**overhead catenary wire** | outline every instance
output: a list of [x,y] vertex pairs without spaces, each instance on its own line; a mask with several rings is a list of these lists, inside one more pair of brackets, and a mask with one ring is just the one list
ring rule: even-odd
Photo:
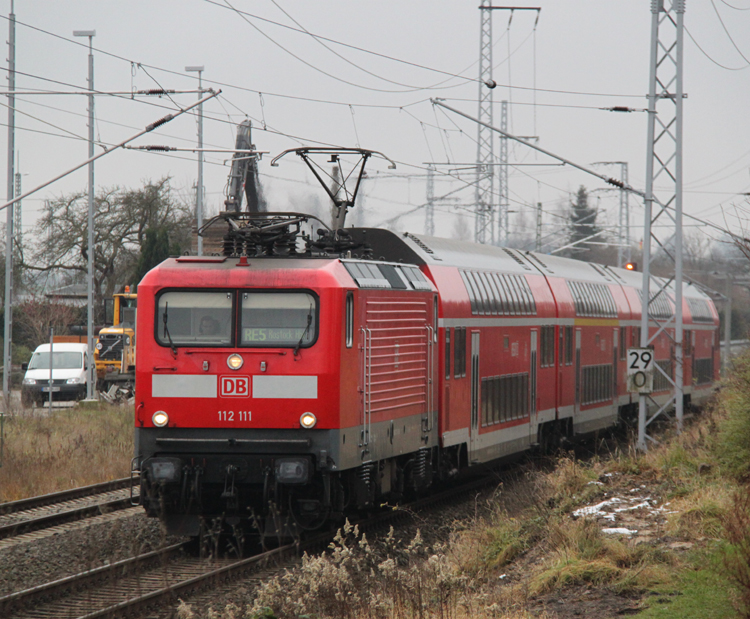
[[750,61],[743,53],[737,45],[726,26],[715,4],[714,0],[711,0],[711,4],[724,31],[735,49],[747,64],[750,65]]
[[726,70],[735,71],[740,71],[745,69],[750,65],[746,65],[739,67],[733,67],[727,66],[719,62],[706,52],[703,48],[697,41],[688,28],[684,25],[684,29],[688,36],[696,46],[701,53],[710,61],[714,64]]
[[[393,109],[397,109],[403,106],[364,106],[367,107],[389,107]],[[278,130],[272,132],[280,135],[290,135]],[[439,130],[444,131],[442,132],[448,131],[447,129],[436,127]],[[351,105],[353,104],[335,102],[338,104]],[[163,70],[157,67],[156,66],[157,70]],[[299,137],[296,139],[305,139]],[[310,141],[309,139],[304,141]],[[316,142],[319,143],[324,143],[322,142]],[[149,64],[145,66],[150,66]],[[306,99],[305,97],[301,99]],[[223,121],[226,122],[226,120]],[[424,132],[424,127],[423,130]]]
[[[463,79],[469,82],[477,82],[476,78],[471,78],[397,58],[317,35],[311,35],[336,44],[404,64]],[[381,108],[404,107],[404,105],[368,104],[327,100],[263,91],[264,95],[297,100],[302,100],[312,102],[346,106]],[[152,69],[184,78],[198,79],[186,73],[173,70],[147,63],[139,62],[101,48],[94,46],[92,51],[120,60],[129,64]],[[560,94],[603,97],[620,97],[643,98],[642,94],[608,93],[602,93],[583,91],[571,91],[556,89],[549,89],[518,86],[513,86],[514,89]],[[88,49],[87,45],[75,40],[27,23],[16,20],[16,24],[81,47]],[[203,81],[211,85],[259,94],[261,91],[230,83],[206,79]],[[288,29],[295,30],[295,28],[245,12],[244,14]],[[221,8],[229,10],[228,8],[212,0],[203,0]],[[411,105],[428,100],[426,98],[407,105]],[[0,15],[0,19],[9,19],[4,15]],[[502,87],[510,87],[506,84],[497,84]]]
[[213,98],[217,93],[212,92],[210,95],[199,100],[186,108],[178,110],[173,114],[169,114],[154,122],[146,126],[146,128],[109,149],[92,157],[77,165],[73,168],[49,180],[1,205],[0,210],[7,208],[79,169],[100,158],[109,154],[122,147],[141,136],[167,123],[191,109]]

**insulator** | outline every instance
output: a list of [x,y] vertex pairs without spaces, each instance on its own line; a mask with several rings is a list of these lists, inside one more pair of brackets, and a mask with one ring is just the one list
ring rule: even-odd
[[222,252],[224,256],[229,257],[235,255],[235,242],[234,237],[230,234],[228,234],[223,237],[222,246]]
[[146,131],[150,132],[162,125],[172,120],[176,116],[173,114],[169,114],[151,124],[146,126]]

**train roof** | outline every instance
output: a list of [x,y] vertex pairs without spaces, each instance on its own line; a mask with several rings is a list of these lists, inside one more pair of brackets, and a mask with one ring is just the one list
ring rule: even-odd
[[491,270],[520,274],[528,273],[548,275],[574,280],[608,284],[621,284],[626,283],[620,273],[631,275],[628,271],[563,257],[548,255],[508,248],[457,240],[406,233],[398,234],[388,230],[363,228],[346,230],[371,246],[375,257],[382,257],[387,260],[409,262],[420,265],[447,266],[484,271]]
[[[433,237],[406,232],[399,234],[386,229],[366,228],[347,228],[353,238],[370,246],[374,257],[391,262],[405,262],[418,265],[437,266],[449,266],[465,269],[483,271],[493,270],[516,274],[533,273],[576,281],[623,286],[635,289],[641,294],[643,273],[614,267],[558,256],[451,239]],[[690,303],[695,300],[710,302],[710,297],[697,286],[686,281],[683,287],[683,297]],[[705,314],[702,319],[707,320],[711,312],[701,306],[691,305],[691,312]],[[668,282],[666,288],[673,307],[674,300],[674,282]],[[654,276],[652,290],[654,295],[654,285],[663,285],[667,280]],[[669,311],[666,305],[662,312]],[[662,297],[661,305],[667,301]]]

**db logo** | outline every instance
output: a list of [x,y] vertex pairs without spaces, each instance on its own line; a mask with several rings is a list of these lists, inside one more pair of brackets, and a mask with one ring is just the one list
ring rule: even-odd
[[220,395],[223,397],[249,397],[249,377],[245,376],[220,376]]

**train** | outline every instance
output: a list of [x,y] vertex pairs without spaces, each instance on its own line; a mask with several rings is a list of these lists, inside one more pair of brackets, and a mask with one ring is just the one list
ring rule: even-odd
[[[351,510],[366,510],[425,491],[435,484],[538,448],[546,450],[637,417],[638,395],[628,391],[626,350],[640,344],[642,273],[557,256],[376,228],[329,229],[309,215],[294,213],[224,213],[216,218],[229,224],[220,255],[171,257],[149,272],[138,287],[134,478],[140,486],[140,501],[149,516],[161,518],[169,533],[197,536],[217,523],[279,535],[295,535],[341,518]],[[685,404],[699,404],[712,394],[719,366],[718,314],[710,297],[689,282],[683,289]],[[674,288],[668,284],[651,302],[653,349],[657,370],[650,402],[659,407],[673,395],[667,376],[674,377]]]

